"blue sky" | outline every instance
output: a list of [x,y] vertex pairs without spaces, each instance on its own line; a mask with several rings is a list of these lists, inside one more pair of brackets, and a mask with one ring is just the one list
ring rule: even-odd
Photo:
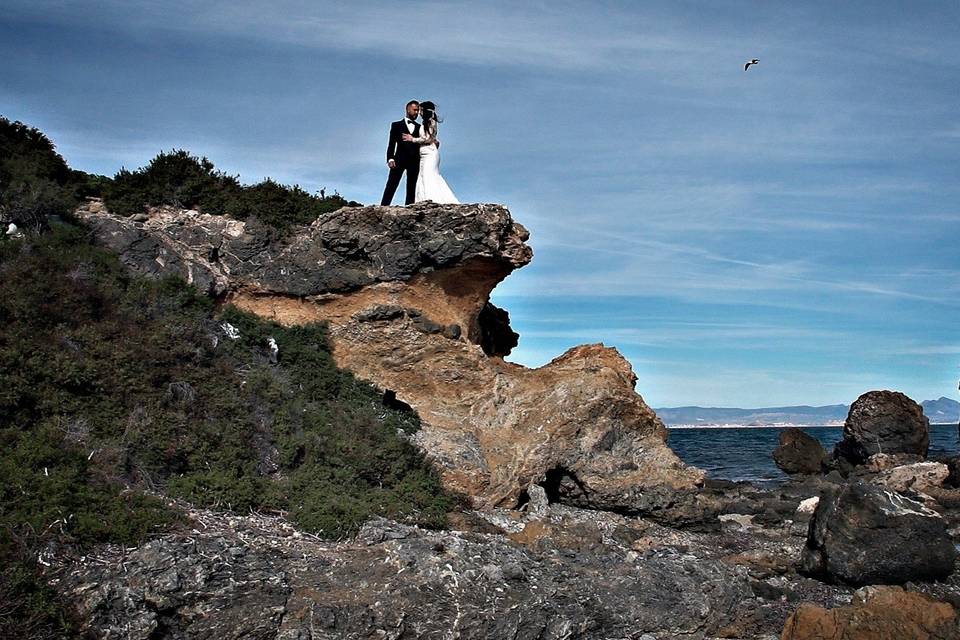
[[[462,201],[504,203],[531,232],[535,261],[498,286],[493,301],[509,310],[522,341],[510,359],[536,367],[574,345],[594,341],[616,346],[634,363],[641,395],[652,405],[759,406],[850,402],[869,389],[893,388],[919,400],[958,395],[960,290],[960,109],[960,2],[947,2],[482,2],[55,2],[4,0],[0,21],[0,113],[46,130],[72,167],[105,174],[145,165],[159,150],[184,147],[251,183],[268,176],[313,190],[325,187],[369,204],[378,201],[385,177],[383,159],[387,127],[410,98],[433,99],[441,108],[443,173]],[[761,63],[744,73],[742,63],[753,56]]]

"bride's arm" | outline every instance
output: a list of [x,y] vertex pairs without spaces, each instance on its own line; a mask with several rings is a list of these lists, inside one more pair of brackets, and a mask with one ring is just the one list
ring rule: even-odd
[[422,135],[419,137],[411,137],[409,141],[424,145],[425,144],[434,144],[438,140],[433,136],[432,136],[425,126],[421,128]]

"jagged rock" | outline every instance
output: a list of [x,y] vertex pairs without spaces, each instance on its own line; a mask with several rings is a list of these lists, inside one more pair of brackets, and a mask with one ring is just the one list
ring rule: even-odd
[[166,208],[154,209],[145,223],[86,208],[77,214],[137,272],[156,275],[174,273],[244,309],[287,325],[326,321],[335,361],[419,412],[423,427],[413,439],[440,470],[446,487],[470,497],[475,507],[517,506],[526,486],[541,483],[551,501],[631,513],[656,512],[676,503],[675,492],[695,489],[705,477],[702,471],[684,465],[666,445],[666,427],[635,391],[636,378],[628,362],[614,349],[598,344],[575,347],[537,370],[509,363],[499,358],[515,344],[506,313],[489,304],[490,291],[513,270],[531,261],[526,232],[501,205],[438,205],[427,203],[404,207],[353,207],[330,213],[278,240],[256,223]]
[[960,456],[952,456],[946,460],[949,473],[946,482],[947,485],[953,487],[960,487]]
[[95,638],[132,640],[198,638],[384,638],[591,639],[636,637],[646,631],[660,637],[700,637],[717,635],[724,628],[749,625],[753,596],[745,569],[720,562],[676,554],[627,559],[624,549],[589,555],[537,551],[499,535],[426,531],[379,518],[368,523],[354,540],[332,543],[279,531],[262,517],[214,517],[189,535],[170,535],[132,550],[106,546],[89,553],[55,581],[55,587],[78,606],[86,631]]
[[445,338],[456,340],[460,338],[462,331],[459,325],[455,324],[451,324],[444,327],[442,332]]
[[731,513],[729,514],[722,514],[718,516],[718,520],[723,524],[727,525],[735,529],[741,529],[745,530],[753,527],[755,515],[753,514],[741,514]]
[[359,322],[367,322],[388,321],[403,317],[405,312],[403,308],[398,305],[376,305],[357,313],[354,317]]
[[489,260],[485,275],[496,283],[516,267],[528,263],[533,253],[525,243],[527,230],[512,221],[508,211],[500,205],[436,205],[429,203],[411,207],[350,207],[322,215],[311,225],[299,227],[280,239],[254,220],[244,221],[168,207],[152,208],[146,220],[113,216],[97,203],[97,207],[86,205],[77,214],[93,228],[100,240],[118,252],[127,266],[142,274],[177,275],[216,296],[243,284],[261,291],[300,297],[353,290],[379,282],[406,281],[417,274],[474,260]]
[[809,498],[808,498],[801,501],[796,510],[796,514],[806,514],[813,515],[820,500],[820,496],[814,496]]
[[934,600],[924,595],[905,591],[899,587],[884,586],[880,587],[866,587],[857,591],[851,605],[828,610],[814,604],[804,603],[786,622],[781,640],[822,640],[826,639],[859,640],[948,640],[960,637],[957,612],[951,604]]
[[913,464],[923,461],[923,457],[915,454],[884,454],[872,454],[863,465],[863,471],[872,472],[882,472],[900,466]]
[[834,455],[854,464],[863,464],[872,455],[880,453],[887,454],[913,454],[926,458],[929,442],[929,420],[924,416],[922,407],[902,393],[891,391],[871,391],[862,395],[851,405],[844,427],[842,440],[835,445]]
[[942,486],[949,475],[948,465],[936,462],[918,462],[918,463],[894,467],[878,474],[871,482],[897,492],[927,492],[930,488]]
[[773,453],[773,458],[778,467],[786,473],[791,474],[809,474],[820,473],[827,456],[827,452],[818,440],[800,429],[796,428],[789,428],[781,431],[779,435],[779,444]]
[[946,521],[938,514],[917,501],[884,488],[856,481],[837,490],[829,490],[822,496],[810,522],[807,539],[801,561],[803,572],[814,576],[856,585],[883,583],[888,584],[901,584],[908,581],[942,579],[952,572],[957,552],[946,530]]

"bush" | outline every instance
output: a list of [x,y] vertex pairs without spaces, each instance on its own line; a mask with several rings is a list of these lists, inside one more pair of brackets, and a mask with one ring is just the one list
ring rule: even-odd
[[66,637],[75,637],[79,634],[69,612],[65,610],[55,591],[45,584],[32,564],[22,559],[24,554],[4,549],[2,540],[0,540],[0,558],[4,563],[4,569],[0,574],[0,638],[19,638],[35,640],[61,640]]
[[94,195],[101,189],[106,178],[71,170],[61,156],[57,153],[53,144],[43,133],[20,122],[12,122],[0,116],[0,220],[5,228],[8,222],[12,221],[25,230],[39,230],[45,228],[50,215],[68,216],[86,195]]
[[166,205],[183,208],[194,208],[213,215],[228,215],[237,219],[255,218],[281,232],[293,225],[313,222],[320,214],[346,206],[356,206],[360,203],[347,201],[338,194],[317,196],[311,195],[298,186],[288,187],[269,179],[251,186],[242,186],[236,178],[218,171],[206,157],[199,158],[182,149],[158,154],[147,166],[134,171],[120,170],[105,190],[106,205],[111,212],[127,216],[143,212],[145,207]]
[[[130,277],[113,254],[92,246],[81,228],[63,226],[34,239],[0,246],[0,430],[8,440],[1,454],[11,470],[27,463],[26,450],[35,452],[28,465],[33,469],[65,465],[42,457],[71,451],[57,446],[55,437],[97,453],[92,459],[93,470],[74,468],[70,487],[98,482],[150,487],[202,504],[237,510],[264,509],[289,512],[293,521],[331,537],[345,536],[371,515],[380,514],[439,527],[452,504],[422,456],[399,433],[414,433],[420,426],[415,413],[387,408],[379,391],[335,366],[322,324],[286,328],[230,307],[219,309],[180,279],[150,280]],[[115,539],[123,532],[96,530],[78,514],[73,536],[82,540]],[[42,518],[54,519],[45,501],[62,510],[76,509],[69,493],[57,503],[39,494],[29,510]],[[279,344],[279,363],[270,363],[268,338]],[[84,496],[102,512],[123,507]],[[225,322],[240,334],[236,340],[227,336]],[[139,524],[129,535],[146,532]]]
[[241,187],[237,179],[216,170],[212,162],[205,158],[198,158],[183,150],[174,150],[168,153],[160,153],[145,167],[133,172],[121,168],[105,191],[106,204],[111,212],[127,216],[143,212],[146,206],[168,205],[183,208],[202,208],[205,212],[217,215],[226,213],[227,203],[235,199]]
[[194,208],[213,215],[226,215],[243,220],[253,217],[281,233],[294,225],[310,223],[322,214],[346,206],[360,206],[357,202],[346,200],[337,193],[313,195],[296,186],[289,187],[268,179],[255,185],[243,186],[236,177],[218,171],[211,161],[180,149],[160,153],[146,166],[134,171],[122,169],[112,178],[70,169],[53,144],[43,133],[20,122],[12,122],[0,116],[0,220],[5,224],[12,220],[25,230],[47,229],[49,216],[67,218],[86,197],[103,197],[108,209],[115,214],[128,216],[144,212],[146,207],[166,205],[183,208]]

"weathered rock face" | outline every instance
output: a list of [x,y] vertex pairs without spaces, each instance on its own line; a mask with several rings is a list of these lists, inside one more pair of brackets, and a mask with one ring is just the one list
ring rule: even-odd
[[812,474],[821,472],[823,464],[827,457],[827,453],[819,441],[802,430],[797,428],[789,428],[781,431],[779,437],[779,444],[773,453],[773,458],[778,467],[786,473],[791,474]]
[[[745,530],[731,521],[721,526],[716,513],[704,514],[718,526],[675,529],[646,519],[549,503],[543,487],[530,487],[530,500],[519,510],[458,511],[450,514],[451,531],[428,531],[380,519],[369,522],[355,539],[338,542],[318,540],[278,517],[259,514],[239,515],[192,508],[181,503],[188,525],[136,549],[98,546],[77,557],[64,548],[58,554],[44,553],[48,575],[65,600],[80,607],[81,620],[93,637],[165,639],[231,637],[300,639],[315,638],[533,638],[768,638],[778,637],[786,619],[804,602],[825,608],[828,616],[855,595],[850,585],[812,580],[794,571],[805,544],[806,529],[794,514],[801,499],[834,485],[825,476],[799,476],[772,490],[709,480],[700,494],[713,494],[723,513],[754,514]],[[908,589],[941,601],[960,602],[960,576],[953,574],[944,582],[916,582]],[[879,612],[867,610],[850,620],[866,626]],[[944,511],[956,523],[960,500]],[[896,605],[912,611],[913,605],[905,600]],[[803,623],[796,632],[816,628]],[[785,517],[770,518],[771,508]]]
[[[242,290],[253,296],[283,296],[298,302],[387,282],[407,282],[422,295],[446,297],[444,311],[470,323],[460,325],[474,343],[482,339],[477,320],[492,288],[513,270],[528,263],[532,256],[526,229],[514,222],[506,208],[498,205],[420,205],[416,207],[353,207],[331,212],[281,238],[254,220],[243,222],[224,217],[165,207],[153,209],[144,221],[110,215],[96,200],[77,211],[104,244],[116,251],[127,266],[142,275],[177,275],[213,296],[221,297]],[[431,276],[438,269],[457,267],[454,273]]]
[[901,466],[923,462],[923,457],[915,454],[874,454],[869,457],[860,470],[871,473],[877,473],[885,471]]
[[501,360],[517,341],[504,312],[489,304],[490,291],[509,273],[532,259],[525,229],[500,205],[436,205],[430,203],[405,207],[341,208],[279,240],[257,225],[189,211],[157,209],[141,222],[112,215],[95,205],[77,212],[133,270],[147,274],[177,274],[237,306],[285,324],[327,321],[336,362],[418,411],[424,425],[414,440],[441,470],[447,487],[471,497],[475,507],[514,506],[524,501],[530,484],[541,484],[551,501],[628,512],[644,512],[661,508],[677,490],[690,490],[703,481],[703,472],[684,465],[665,444],[666,428],[635,391],[636,378],[628,362],[614,349],[597,344],[577,347],[535,370]]
[[942,579],[952,573],[957,552],[946,530],[946,522],[938,513],[903,495],[877,486],[857,482],[823,494],[810,522],[807,540],[802,557],[802,568],[805,573],[854,585],[875,584],[901,584],[908,581]]
[[960,487],[960,456],[953,456],[947,459],[946,464],[948,468],[948,477],[946,481],[946,485],[953,487]]
[[299,534],[281,521],[260,516],[232,517],[194,512],[203,520],[190,535],[169,535],[135,549],[101,548],[70,567],[53,584],[78,606],[85,628],[95,638],[131,640],[205,638],[337,639],[380,638],[596,639],[636,637],[645,632],[695,639],[751,623],[755,601],[744,568],[678,554],[653,554],[643,559],[620,546],[606,545],[603,553],[588,554],[537,552],[532,545],[516,544],[503,535],[456,532],[431,532],[381,519],[369,522],[351,542],[323,542]]
[[856,592],[852,605],[829,610],[813,604],[803,604],[787,621],[780,640],[816,640],[831,639],[854,640],[946,640],[960,637],[957,612],[951,604],[937,601],[918,593],[907,592],[899,587],[884,586],[880,587],[867,587]]
[[950,474],[946,464],[935,462],[919,462],[913,464],[897,466],[881,472],[871,482],[897,492],[925,492],[932,488],[942,486]]
[[862,395],[852,404],[844,425],[843,438],[836,446],[834,452],[835,457],[841,457],[854,464],[862,464],[872,455],[880,453],[889,454],[915,454],[926,458],[929,441],[929,420],[924,416],[922,407],[902,393],[890,391],[871,391]]

